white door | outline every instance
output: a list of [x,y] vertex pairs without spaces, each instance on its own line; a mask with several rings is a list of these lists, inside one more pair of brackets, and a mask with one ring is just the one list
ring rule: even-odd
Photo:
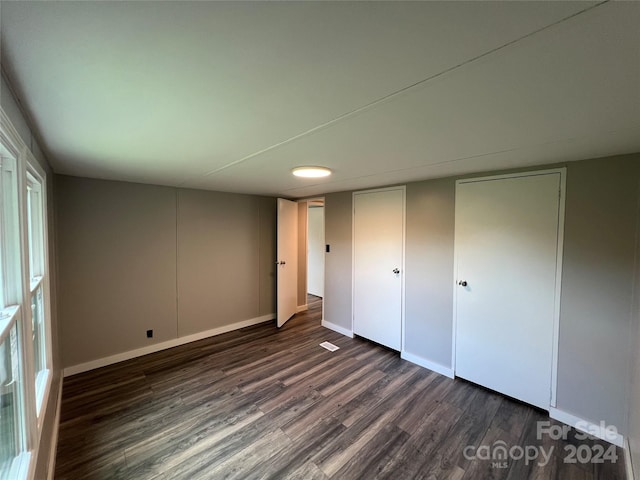
[[457,259],[455,374],[471,381],[533,405],[548,410],[550,401],[556,291],[558,253],[560,193],[561,177],[559,172],[527,176],[459,182],[456,191],[455,249]]
[[308,251],[307,274],[307,287],[308,293],[320,297],[324,297],[324,271],[325,249],[324,220],[324,207],[311,205],[308,209]]
[[404,219],[404,188],[358,193],[354,193],[354,276],[353,323],[354,333],[396,350],[401,350],[402,318]]
[[297,263],[298,223],[298,203],[279,198],[277,202],[278,206],[277,221],[277,324],[279,328],[296,313],[297,305],[297,275],[298,267]]

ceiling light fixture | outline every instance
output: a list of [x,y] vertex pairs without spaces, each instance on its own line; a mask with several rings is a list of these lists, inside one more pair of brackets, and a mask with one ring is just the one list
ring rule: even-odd
[[292,170],[293,175],[300,177],[309,178],[316,178],[329,176],[332,172],[329,168],[316,166],[300,166],[302,167],[297,167]]

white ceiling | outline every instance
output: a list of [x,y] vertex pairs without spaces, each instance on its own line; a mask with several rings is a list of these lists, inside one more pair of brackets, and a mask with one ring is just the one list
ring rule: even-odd
[[[600,3],[590,2],[116,2],[1,2],[2,61],[43,139],[55,172],[73,175],[207,189],[296,197],[474,172],[640,152],[640,2]],[[335,171],[328,179],[303,180],[289,175],[292,167],[307,164],[326,165]]]

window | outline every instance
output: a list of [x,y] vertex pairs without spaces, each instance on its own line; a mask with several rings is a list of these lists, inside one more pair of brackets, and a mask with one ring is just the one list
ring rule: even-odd
[[[37,173],[28,170],[27,175],[27,212],[29,272],[30,300],[32,353],[34,360],[35,383],[36,391],[36,406],[39,414],[46,389],[49,371],[47,358],[49,349],[47,339],[47,313],[45,309],[46,259],[44,232],[45,228],[43,187]],[[35,168],[30,164],[30,169]]]
[[14,321],[9,329],[5,331],[6,335],[0,342],[0,478],[20,478],[19,471],[25,468],[24,462],[25,458],[23,454],[26,450],[25,446],[25,428],[24,401],[22,397],[22,391],[20,365],[20,345],[18,329],[19,321]]
[[7,147],[5,139],[0,137],[0,478],[23,478],[28,463],[27,444],[27,427],[26,402],[24,386],[23,351],[21,336],[23,325],[20,301],[21,295],[21,275],[18,197],[17,168],[16,155]]
[[51,382],[51,359],[49,289],[49,275],[47,251],[46,192],[46,176],[0,107],[0,480],[23,480],[32,475],[33,462],[39,447],[43,416]]

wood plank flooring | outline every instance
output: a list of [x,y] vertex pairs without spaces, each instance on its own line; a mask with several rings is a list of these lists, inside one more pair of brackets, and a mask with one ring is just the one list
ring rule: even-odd
[[[269,322],[64,379],[55,479],[195,480],[200,479],[412,479],[608,479],[624,479],[624,463],[622,449],[615,449],[619,461],[599,463],[565,463],[569,451],[582,445],[583,459],[600,445],[608,450],[609,444],[592,439],[579,440],[572,429],[567,440],[554,440],[547,435],[537,438],[537,422],[550,421],[547,414],[461,380],[451,380],[400,359],[398,354],[361,339],[350,339],[320,326],[321,301],[310,301],[310,310],[293,318],[279,331]],[[496,452],[499,445],[506,446],[516,458],[520,452],[551,452],[549,459],[483,459],[482,451]],[[318,345],[326,339],[341,348],[332,353]]]

